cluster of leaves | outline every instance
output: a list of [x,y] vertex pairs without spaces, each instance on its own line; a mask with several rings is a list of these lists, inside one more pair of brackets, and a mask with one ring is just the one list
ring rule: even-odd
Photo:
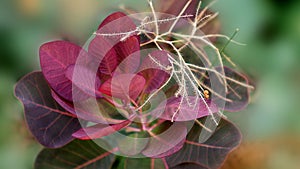
[[[57,41],[46,43],[40,47],[40,60],[42,71],[30,73],[19,81],[15,89],[15,96],[24,103],[26,121],[30,130],[39,143],[46,147],[38,156],[35,164],[35,168],[156,168],[217,168],[222,164],[228,153],[234,149],[240,142],[241,136],[237,128],[231,123],[225,119],[221,120],[212,135],[203,142],[199,142],[200,133],[208,129],[201,124],[214,113],[219,112],[221,108],[216,105],[219,100],[203,99],[199,91],[201,99],[196,99],[179,92],[182,86],[172,84],[173,73],[176,60],[172,60],[171,53],[180,54],[160,45],[150,36],[145,36],[142,31],[136,32],[137,26],[130,17],[120,12],[116,12],[107,17],[100,25],[94,37],[86,50],[72,43],[64,41]],[[224,74],[219,86],[227,85],[229,90],[225,93],[226,103],[224,110],[229,111],[238,111],[242,109],[248,104],[249,94],[247,78],[227,66],[207,70],[217,75]],[[103,141],[110,149],[103,149],[91,140],[104,138],[113,134],[118,131],[129,137],[140,137],[149,138],[145,143],[117,141],[117,146],[111,147],[108,142]],[[194,18],[198,19],[199,8],[193,8],[199,2],[195,0],[188,0],[179,5],[175,5],[175,1],[168,5],[161,2],[164,6],[179,7],[179,9],[168,8],[158,10],[180,17],[185,10],[188,16],[193,13],[197,14]],[[162,107],[157,103],[148,103],[152,96],[160,101],[160,100],[152,94],[163,88],[167,97]],[[158,49],[148,53],[148,57],[141,59],[141,46],[155,45]],[[195,72],[202,76],[201,86],[211,90],[208,76],[199,70]],[[184,97],[196,100],[197,111],[187,106],[183,106],[182,101]],[[144,121],[151,106],[153,116],[158,110],[162,110],[157,119],[150,122]],[[173,124],[176,130],[169,133],[168,138],[161,137],[160,133],[166,132]],[[88,105],[95,99],[97,107]],[[203,69],[192,64],[185,64],[197,69]],[[140,154],[145,158],[129,158]],[[188,130],[186,126],[190,121],[192,125]],[[150,7],[154,9],[152,1],[149,1]],[[158,34],[157,25],[158,21],[156,17],[155,25]],[[167,43],[170,45],[177,49],[172,43]],[[118,36],[126,32],[125,36]],[[161,148],[165,150],[158,153]],[[189,37],[188,43],[192,42]],[[124,154],[129,157],[120,156]]]

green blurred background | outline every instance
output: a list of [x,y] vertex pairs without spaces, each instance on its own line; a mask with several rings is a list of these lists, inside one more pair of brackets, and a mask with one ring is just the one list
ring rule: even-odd
[[[229,168],[282,169],[300,169],[300,110],[300,87],[300,1],[294,0],[219,0],[213,7],[213,11],[219,11],[222,24],[222,33],[230,36],[236,28],[240,29],[236,39],[249,45],[243,46],[229,45],[225,50],[238,65],[239,69],[247,73],[256,86],[256,90],[252,97],[251,103],[247,109],[241,112],[226,115],[240,127],[244,136],[244,143],[227,161],[225,167]],[[146,8],[146,0],[33,0],[0,0],[0,47],[1,51],[0,74],[0,169],[31,169],[35,158],[41,148],[33,139],[26,128],[23,118],[22,105],[13,97],[13,86],[22,76],[34,70],[39,70],[38,48],[44,42],[56,39],[66,39],[82,45],[87,38],[93,33],[103,18],[113,11],[117,10],[121,4],[140,10]]]

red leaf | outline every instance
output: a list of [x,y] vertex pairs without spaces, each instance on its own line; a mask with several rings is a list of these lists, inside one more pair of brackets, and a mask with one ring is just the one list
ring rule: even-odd
[[108,80],[103,84],[101,86],[99,89],[99,91],[107,95],[115,97],[121,99],[128,100],[129,98],[134,100],[139,96],[143,89],[145,84],[145,80],[142,76],[133,74],[119,74],[121,75],[116,75],[116,76]]
[[100,36],[96,36],[91,42],[89,45],[88,50],[88,51],[95,63],[99,65],[99,71],[104,74],[110,75],[110,77],[120,62],[120,59],[119,59],[115,50],[113,47],[114,45],[104,37]]
[[114,47],[115,51],[116,51],[118,56],[117,56],[120,60],[120,64],[118,68],[118,71],[120,71],[124,73],[132,73],[136,72],[136,71],[140,65],[140,47],[139,40],[137,36],[130,36],[132,37],[128,37],[126,40],[118,42]]
[[83,128],[72,134],[73,137],[83,140],[87,140],[100,138],[111,134],[115,132],[120,130],[130,124],[132,122],[129,120],[127,120],[121,123],[109,126],[110,125],[104,124],[98,124],[90,127],[84,128]]
[[[93,97],[101,97],[101,93],[97,90],[100,86],[100,80],[95,71],[95,73],[86,67],[79,65],[69,65],[66,71],[66,76],[76,87]],[[73,93],[74,91],[76,89],[73,89]],[[75,77],[74,75],[75,73]]]
[[98,30],[103,29],[103,31],[109,32],[112,33],[119,33],[121,32],[135,30],[136,26],[130,17],[129,17],[125,14],[121,12],[117,12],[113,13],[104,19],[102,23],[99,25]]
[[54,41],[52,42],[46,43],[41,46],[39,54],[40,56],[40,61],[43,74],[53,90],[65,99],[71,101],[75,98],[80,100],[86,98],[86,94],[85,96],[81,91],[74,89],[79,93],[75,93],[75,95],[73,98],[72,86],[72,82],[64,75],[69,65],[75,64],[76,60],[79,55],[86,55],[85,51],[80,47],[76,45],[69,42],[63,41]]
[[[134,33],[128,35],[128,38],[125,34],[119,35],[115,34],[129,32],[135,30],[136,26],[132,20],[122,12],[116,12],[107,17],[101,24],[97,33],[96,37],[90,43],[88,51],[93,57],[97,59],[95,62],[100,64],[99,70],[100,74],[100,78],[103,74],[112,76],[112,74],[119,65],[121,72],[132,73],[138,68],[139,64],[139,58],[137,61],[136,57],[128,57],[134,55],[139,57],[139,49],[140,51],[139,37]],[[102,82],[103,82],[105,77],[101,78]],[[125,62],[120,66],[123,60]],[[126,36],[125,40],[123,38]],[[100,35],[105,34],[107,35]]]

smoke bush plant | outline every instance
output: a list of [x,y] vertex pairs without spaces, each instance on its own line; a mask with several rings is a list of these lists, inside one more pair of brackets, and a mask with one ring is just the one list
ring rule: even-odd
[[[46,147],[38,156],[35,163],[35,168],[169,168],[217,168],[221,166],[227,155],[231,151],[240,144],[241,136],[239,130],[225,118],[223,111],[232,112],[240,111],[247,106],[249,99],[249,91],[252,87],[245,76],[224,65],[223,59],[234,67],[234,63],[225,54],[224,50],[230,42],[238,44],[233,38],[218,34],[219,27],[216,23],[218,13],[214,13],[208,10],[212,3],[202,9],[201,1],[192,0],[180,1],[157,1],[158,5],[154,5],[152,0],[147,0],[151,12],[139,13],[124,9],[129,15],[120,12],[116,12],[108,16],[100,25],[94,34],[82,48],[68,41],[54,41],[43,44],[40,48],[40,61],[42,71],[30,73],[19,81],[15,89],[15,96],[24,103],[26,121],[31,132],[38,142]],[[215,46],[218,38],[224,38],[228,41],[223,48],[219,49]]]

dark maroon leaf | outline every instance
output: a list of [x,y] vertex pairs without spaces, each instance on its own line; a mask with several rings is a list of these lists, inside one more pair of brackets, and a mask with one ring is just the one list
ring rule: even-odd
[[145,84],[145,80],[142,76],[133,74],[120,74],[108,80],[103,84],[101,86],[99,90],[100,92],[105,94],[111,96],[122,99],[126,100],[130,99],[135,100],[143,90]]
[[98,124],[90,127],[84,128],[81,129],[74,133],[73,134],[72,136],[79,139],[83,140],[87,140],[100,138],[111,134],[118,131],[127,126],[132,122],[129,120],[127,120],[121,123],[112,125],[104,124]]
[[238,129],[231,123],[225,120],[222,120],[214,133],[208,140],[203,143],[199,143],[199,137],[202,129],[199,125],[195,124],[189,133],[186,142],[184,146],[181,150],[174,154],[170,156],[166,157],[166,159],[170,167],[174,167],[178,165],[184,165],[181,163],[196,163],[202,166],[202,168],[215,169],[220,167],[229,153],[240,144],[241,139],[241,135]]
[[[115,155],[110,152],[108,152],[101,148],[96,144],[92,141],[87,141],[75,140],[67,145],[59,149],[45,149],[40,152],[35,162],[34,169],[75,169],[73,168],[80,169],[84,168],[87,169],[110,169],[112,166],[115,159]],[[113,148],[112,151],[116,151]]]
[[[167,104],[163,103],[157,107],[154,111],[161,111],[161,109],[164,109],[164,113],[160,115],[159,119],[160,118],[168,120],[172,120],[173,115],[175,114],[173,121],[188,121],[207,116],[217,112],[218,112],[218,109],[216,105],[209,100],[202,100],[200,97],[199,99],[195,106],[193,105],[189,105],[189,104],[185,99],[181,104],[181,97],[177,97],[173,96],[167,100]],[[188,98],[191,103],[195,102],[195,97],[188,97]],[[206,102],[206,104],[205,105],[204,101]],[[208,105],[209,109],[207,107]],[[177,108],[181,107],[180,108],[180,109]]]
[[[82,48],[76,45],[69,42],[63,41],[54,41],[43,44],[40,48],[40,52],[39,52],[42,71],[46,79],[54,91],[65,99],[71,101],[75,98],[80,100],[86,97],[79,89],[72,90],[72,82],[67,78],[65,74],[68,67],[76,63],[76,60],[79,55],[87,55]],[[73,97],[74,91],[79,92]]]
[[48,85],[41,72],[35,72],[26,76],[19,81],[16,86],[15,90],[15,94],[18,99],[23,102],[25,111],[25,116],[27,124],[30,130],[36,139],[43,145],[50,148],[55,148],[60,147],[73,140],[72,133],[80,129],[81,127],[75,115],[67,112],[55,102],[51,95],[50,87]]

